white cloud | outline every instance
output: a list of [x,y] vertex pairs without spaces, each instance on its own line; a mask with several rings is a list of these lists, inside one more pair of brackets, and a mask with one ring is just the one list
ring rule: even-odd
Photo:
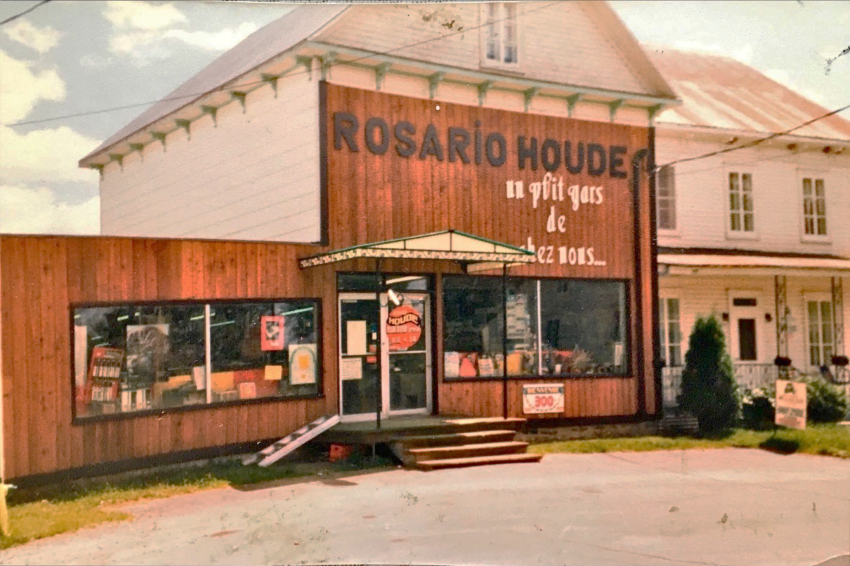
[[84,136],[65,126],[55,129],[37,130],[21,135],[11,128],[3,126],[0,130],[0,146],[3,150],[0,154],[0,168],[3,183],[22,183],[29,184],[54,181],[90,181],[97,175],[92,171],[78,168],[78,159],[100,145],[97,140]]
[[26,62],[17,60],[0,50],[0,98],[2,102],[0,106],[0,122],[6,124],[24,119],[40,100],[61,101],[66,97],[65,84],[54,70],[49,70],[36,74],[31,69],[31,64]]
[[139,30],[154,31],[169,28],[174,24],[186,21],[186,16],[171,4],[162,4],[156,5],[146,2],[108,1],[104,13],[104,17],[115,26],[119,28],[130,28]]
[[4,30],[7,37],[34,50],[43,55],[52,49],[58,42],[62,34],[56,30],[50,27],[40,28],[36,27],[26,20],[19,20],[17,23]]
[[195,31],[191,32],[183,30],[170,30],[164,33],[164,37],[178,40],[189,45],[207,50],[222,51],[232,48],[243,39],[258,29],[258,26],[252,23],[244,22],[237,28],[226,28],[217,32]]
[[1,185],[0,190],[0,232],[7,233],[66,234],[100,234],[100,204],[99,197],[94,197],[84,203],[73,205],[57,202],[54,192],[43,186],[32,188],[19,185]]

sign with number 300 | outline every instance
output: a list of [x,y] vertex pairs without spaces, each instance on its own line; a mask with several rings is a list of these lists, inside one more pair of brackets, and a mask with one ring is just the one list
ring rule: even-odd
[[527,414],[564,413],[564,384],[537,384],[535,385],[523,385],[523,413]]

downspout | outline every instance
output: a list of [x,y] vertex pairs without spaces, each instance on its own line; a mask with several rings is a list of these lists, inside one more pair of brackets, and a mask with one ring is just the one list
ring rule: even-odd
[[[2,317],[0,317],[0,534],[6,536],[10,536],[10,529],[6,499],[9,490],[14,488],[14,486],[5,484],[5,461],[4,438],[3,386],[2,325]],[[0,254],[2,254],[2,246],[0,246]],[[0,283],[2,283],[2,275],[0,275]]]

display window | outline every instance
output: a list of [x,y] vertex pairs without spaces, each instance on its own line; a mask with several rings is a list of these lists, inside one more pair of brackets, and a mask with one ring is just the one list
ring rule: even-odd
[[320,378],[318,339],[319,302],[313,299],[215,303],[82,306],[73,308],[75,414],[77,418],[261,399],[319,396]]
[[501,377],[553,376],[625,375],[628,371],[628,353],[626,299],[626,283],[619,281],[595,280],[542,280],[523,278],[445,276],[443,287],[444,335],[444,378],[451,379]]

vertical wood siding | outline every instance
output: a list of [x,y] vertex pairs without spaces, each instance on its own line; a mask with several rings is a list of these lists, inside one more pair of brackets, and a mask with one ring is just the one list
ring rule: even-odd
[[295,258],[311,254],[315,248],[277,244],[83,237],[33,237],[1,236],[0,241],[0,270],[2,317],[2,373],[4,381],[4,428],[6,474],[13,478],[124,460],[253,441],[283,436],[320,415],[336,413],[337,399],[335,377],[326,377],[323,383],[323,398],[300,400],[279,400],[236,406],[72,423],[72,393],[73,359],[70,304],[76,303],[316,297],[322,300],[323,368],[326,376],[336,376],[335,344],[333,326],[335,291],[332,272],[322,267],[302,276],[297,267]]

